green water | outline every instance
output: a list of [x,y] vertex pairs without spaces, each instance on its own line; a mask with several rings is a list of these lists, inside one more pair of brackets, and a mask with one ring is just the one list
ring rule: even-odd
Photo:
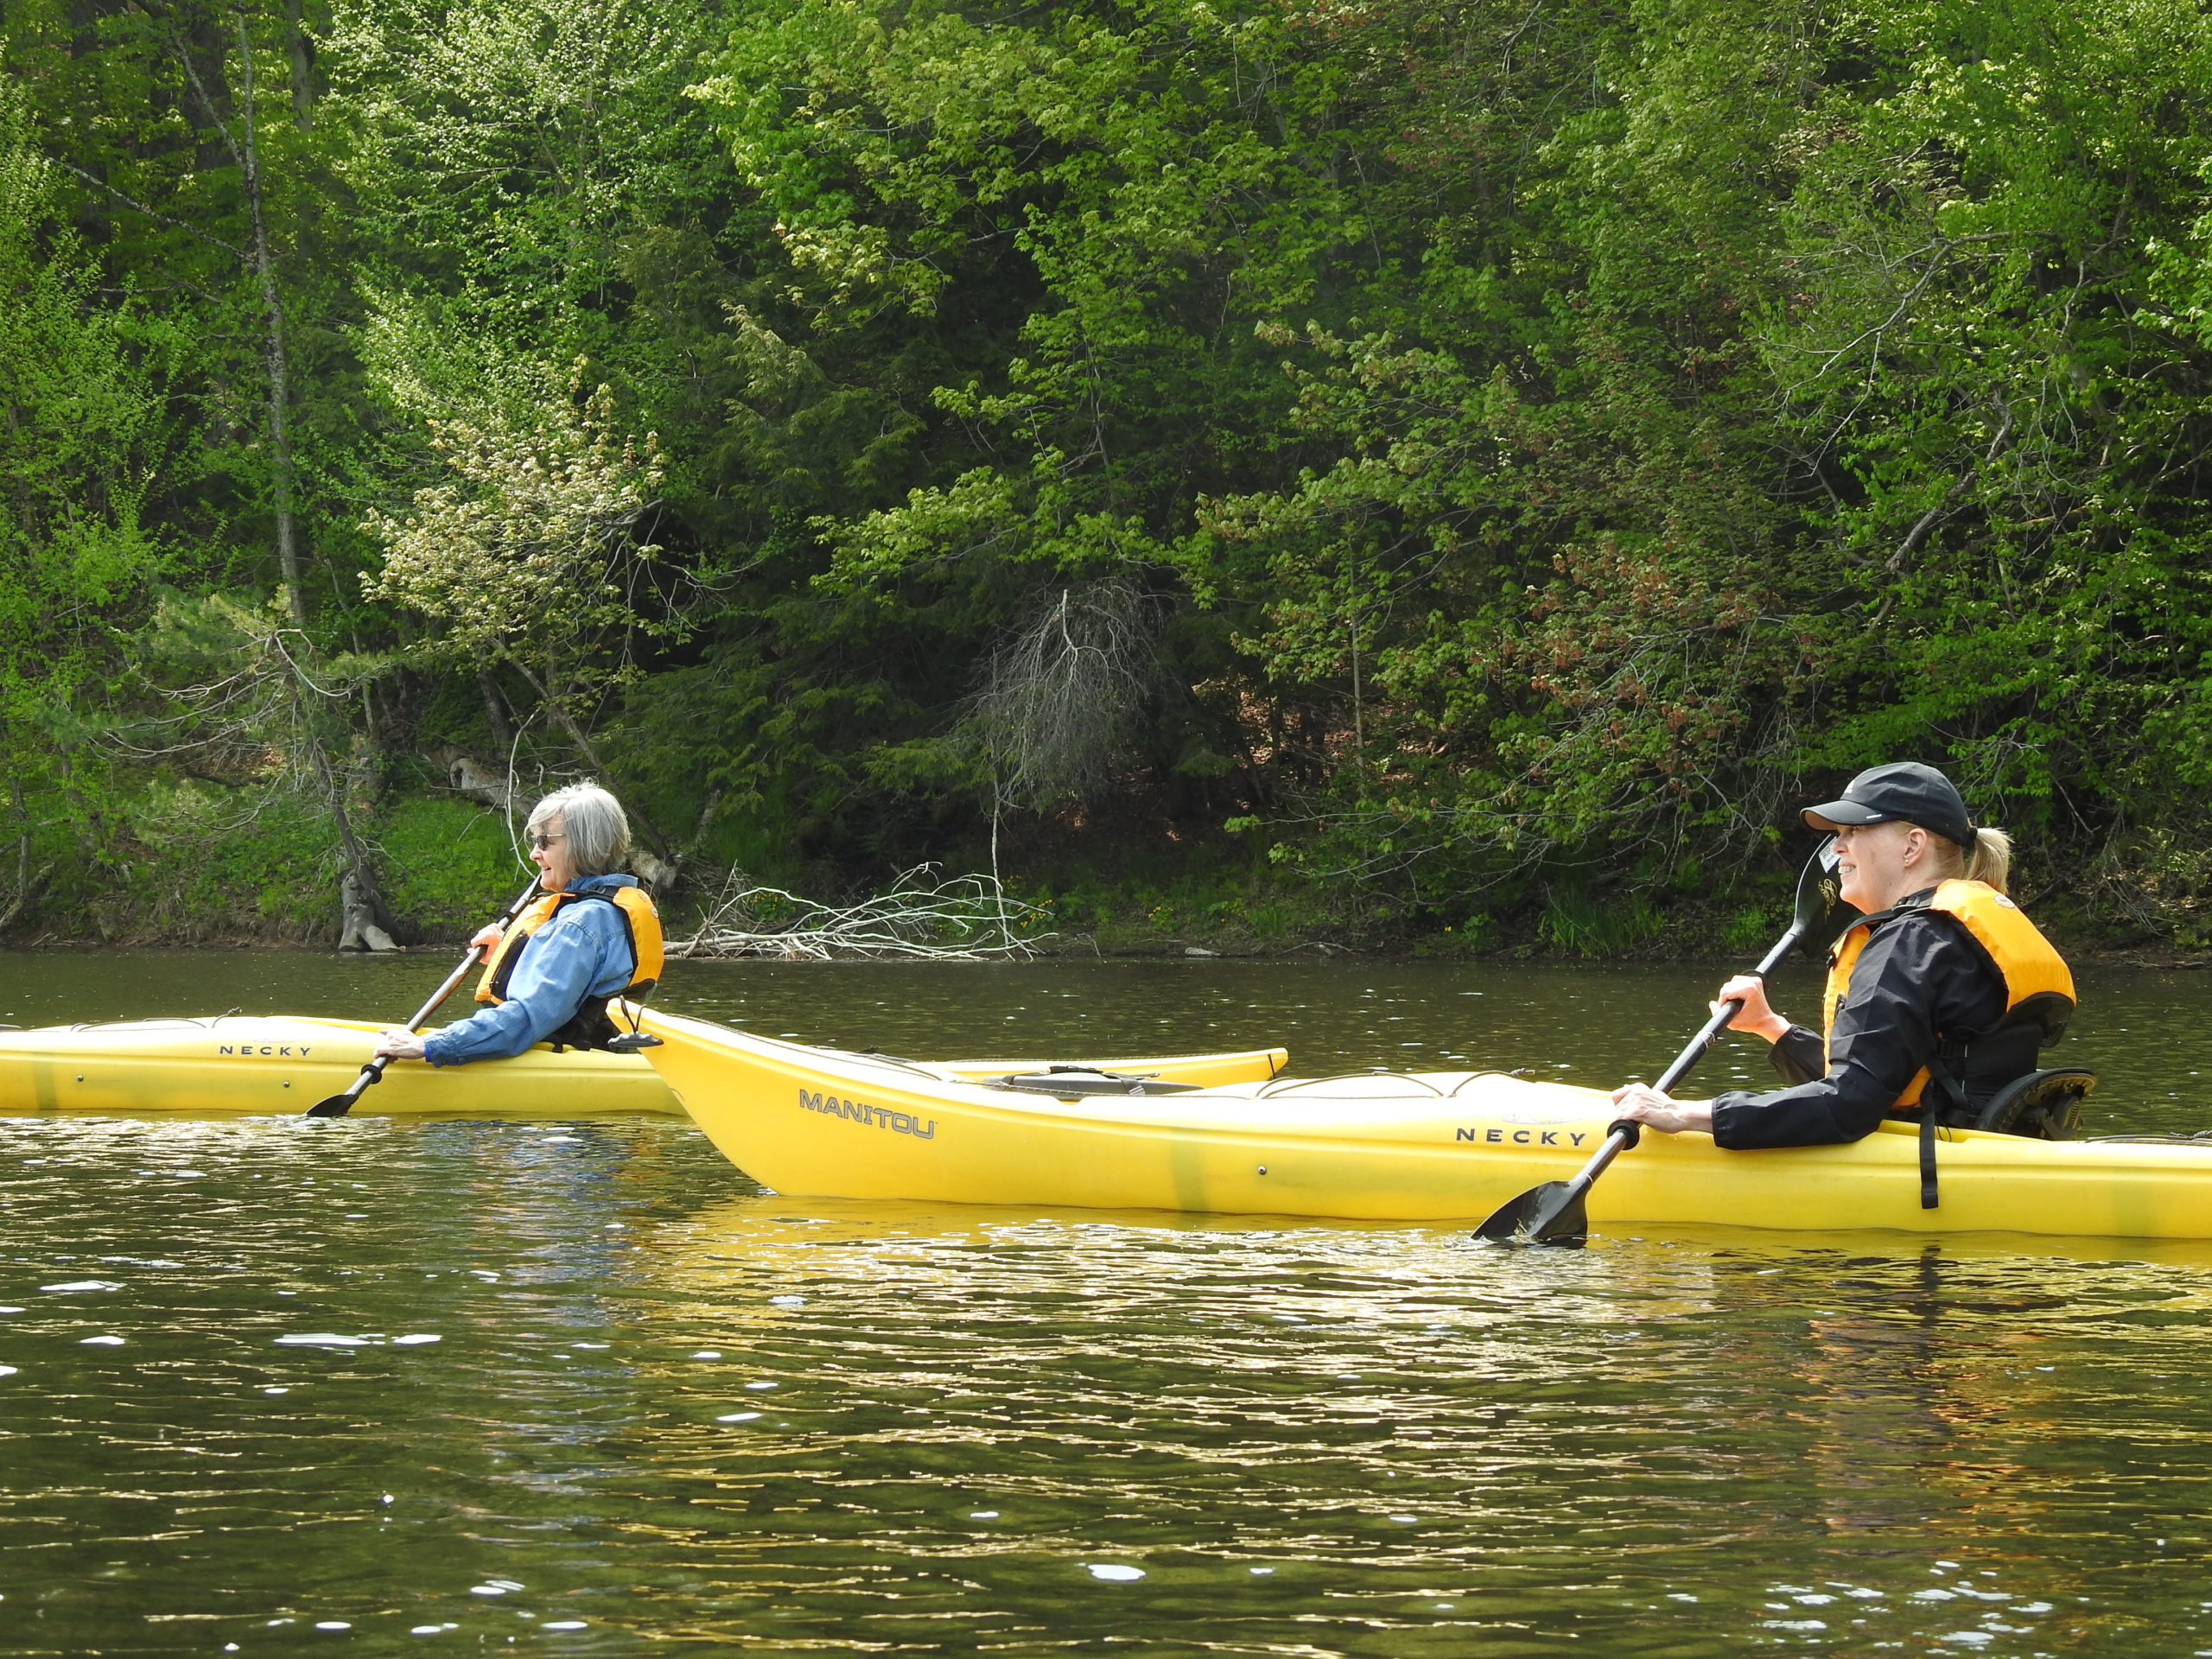
[[[1452,1230],[783,1200],[761,1192],[682,1123],[528,1124],[0,1119],[0,1637],[5,1654],[397,1652],[1467,1655],[1797,1652],[2187,1655],[2212,1651],[2212,1246],[1677,1232],[1562,1252],[1491,1252]],[[1172,962],[998,968],[680,964],[667,1003],[772,1032],[918,1054],[1291,1046],[1300,1071],[1414,1064],[1514,1065],[1590,1082],[1658,1069],[1696,1020],[1708,971]],[[444,965],[232,952],[0,957],[0,1016],[16,1022],[225,1010],[404,1014]],[[2082,1026],[2064,1052],[2103,1073],[2093,1129],[2195,1128],[2212,1122],[2204,976],[2088,976]],[[1764,1077],[1758,1051],[1729,1048],[1701,1076]]]

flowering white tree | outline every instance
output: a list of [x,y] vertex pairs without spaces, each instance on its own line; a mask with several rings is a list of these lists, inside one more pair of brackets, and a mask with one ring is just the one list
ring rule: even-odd
[[372,512],[365,526],[385,543],[383,569],[364,577],[368,594],[406,606],[435,626],[409,653],[429,663],[512,666],[594,771],[607,774],[589,733],[592,712],[606,693],[634,676],[632,645],[637,635],[680,631],[675,613],[647,597],[656,549],[637,535],[664,475],[654,435],[638,441],[618,429],[610,389],[602,385],[585,397],[556,397],[534,429],[518,432],[491,416],[432,421],[432,443],[453,476],[415,493],[411,510],[397,516]]

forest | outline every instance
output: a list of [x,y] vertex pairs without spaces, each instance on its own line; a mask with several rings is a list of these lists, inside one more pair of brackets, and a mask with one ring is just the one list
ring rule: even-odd
[[516,885],[508,804],[587,776],[623,797],[664,905],[696,912],[747,881],[840,899],[882,892],[913,867],[996,872],[1068,938],[1271,950],[1319,939],[1427,950],[1677,954],[1764,942],[1808,844],[1796,814],[1863,766],[1909,757],[1948,768],[1979,816],[2020,838],[2021,892],[2063,938],[2212,946],[2212,29],[2188,0],[6,0],[0,7],[0,940],[423,941],[457,939]]

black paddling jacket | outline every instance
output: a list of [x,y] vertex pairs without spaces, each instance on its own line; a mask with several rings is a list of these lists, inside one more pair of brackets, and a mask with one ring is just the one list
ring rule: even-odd
[[2009,1002],[2005,979],[1989,954],[1955,917],[1926,908],[1933,888],[1903,900],[1870,933],[1852,970],[1849,993],[1836,1011],[1824,1075],[1821,1033],[1796,1024],[1770,1047],[1770,1061],[1791,1086],[1764,1093],[1731,1091],[1713,1102],[1715,1144],[1732,1150],[1853,1142],[1875,1130],[1923,1066],[1937,1057],[1942,1033],[1990,1031],[2005,1018]]

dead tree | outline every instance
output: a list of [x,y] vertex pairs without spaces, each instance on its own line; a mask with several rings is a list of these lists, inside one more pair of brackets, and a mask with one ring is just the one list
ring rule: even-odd
[[1133,580],[1114,576],[1058,589],[1028,621],[1007,637],[987,659],[983,685],[973,701],[971,717],[1002,802],[1041,809],[1064,799],[1086,799],[1109,779],[1115,750],[1154,677],[1154,631],[1147,598]]

